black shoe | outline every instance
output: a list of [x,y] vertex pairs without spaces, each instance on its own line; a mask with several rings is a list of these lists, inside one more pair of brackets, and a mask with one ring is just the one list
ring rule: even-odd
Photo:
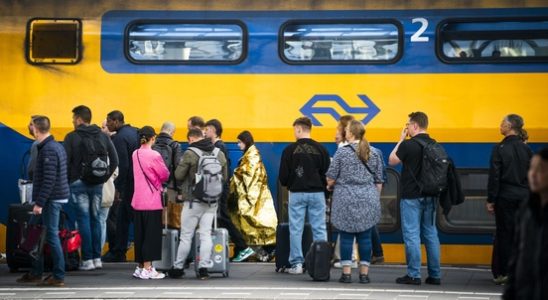
[[441,283],[441,279],[439,278],[427,277],[425,281],[426,284],[436,285],[440,285]]
[[198,273],[197,275],[199,279],[204,280],[209,278],[209,274],[208,273],[207,268],[200,268],[198,269]]
[[360,274],[359,277],[359,282],[363,284],[365,284],[370,283],[370,279],[368,275],[366,274]]
[[340,283],[350,283],[352,282],[351,278],[351,274],[343,274],[345,273],[341,274],[341,276],[339,280]]
[[116,254],[112,252],[108,252],[101,258],[102,262],[114,263],[119,262],[126,262],[126,255],[124,254]]
[[167,273],[170,278],[174,278],[175,279],[183,277],[185,273],[183,269],[181,269],[171,268]]
[[421,285],[421,279],[419,278],[414,278],[407,275],[405,275],[405,276],[397,278],[395,283],[402,284]]

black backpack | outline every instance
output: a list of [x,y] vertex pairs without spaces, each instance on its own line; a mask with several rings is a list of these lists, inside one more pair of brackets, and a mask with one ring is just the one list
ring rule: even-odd
[[171,173],[175,166],[176,161],[175,163],[176,158],[174,158],[174,153],[176,153],[176,151],[175,147],[178,147],[177,142],[173,141],[172,140],[169,144],[163,141],[156,141],[156,142],[151,148],[159,153],[164,161],[165,165]]
[[108,150],[106,142],[102,133],[92,134],[94,135],[78,133],[81,137],[82,153],[82,169],[80,178],[83,182],[91,184],[101,184],[106,182],[110,178],[109,167]]
[[414,176],[413,172],[409,170],[413,178],[418,185],[420,189],[421,194],[427,196],[437,196],[447,188],[448,181],[447,179],[448,169],[450,162],[447,153],[441,145],[434,141],[427,142],[417,138],[411,139],[417,142],[422,148],[422,161],[418,179]]

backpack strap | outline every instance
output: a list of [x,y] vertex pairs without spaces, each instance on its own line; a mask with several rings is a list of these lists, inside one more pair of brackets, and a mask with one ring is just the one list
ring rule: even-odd
[[196,147],[190,147],[187,149],[195,153],[200,158],[204,156],[203,154],[204,152],[200,149]]

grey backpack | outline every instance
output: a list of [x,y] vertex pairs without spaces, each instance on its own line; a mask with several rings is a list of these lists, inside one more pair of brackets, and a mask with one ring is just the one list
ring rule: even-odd
[[188,149],[192,151],[198,155],[199,159],[195,176],[194,184],[192,190],[192,194],[196,199],[209,204],[216,203],[220,198],[223,191],[223,184],[222,165],[218,158],[220,150],[216,147],[211,153],[207,153],[195,147],[189,147]]

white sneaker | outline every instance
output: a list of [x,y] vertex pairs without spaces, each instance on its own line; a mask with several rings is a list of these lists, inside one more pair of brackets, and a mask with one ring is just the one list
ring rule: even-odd
[[152,268],[148,270],[146,269],[142,269],[140,276],[141,279],[161,279],[165,278],[165,274],[163,273],[158,272],[153,268]]
[[133,277],[138,278],[140,278],[141,273],[143,270],[141,267],[140,269],[138,265],[135,269],[134,273],[133,274],[132,273]]
[[83,271],[87,271],[94,270],[95,268],[95,266],[93,260],[89,259],[91,260],[88,260],[82,261],[81,266],[80,264],[79,270]]
[[302,264],[298,263],[300,264],[296,264],[289,269],[288,268],[288,273],[296,275],[303,274],[303,269]]
[[96,258],[94,259],[93,260],[93,264],[96,269],[102,269],[102,263],[101,258]]

